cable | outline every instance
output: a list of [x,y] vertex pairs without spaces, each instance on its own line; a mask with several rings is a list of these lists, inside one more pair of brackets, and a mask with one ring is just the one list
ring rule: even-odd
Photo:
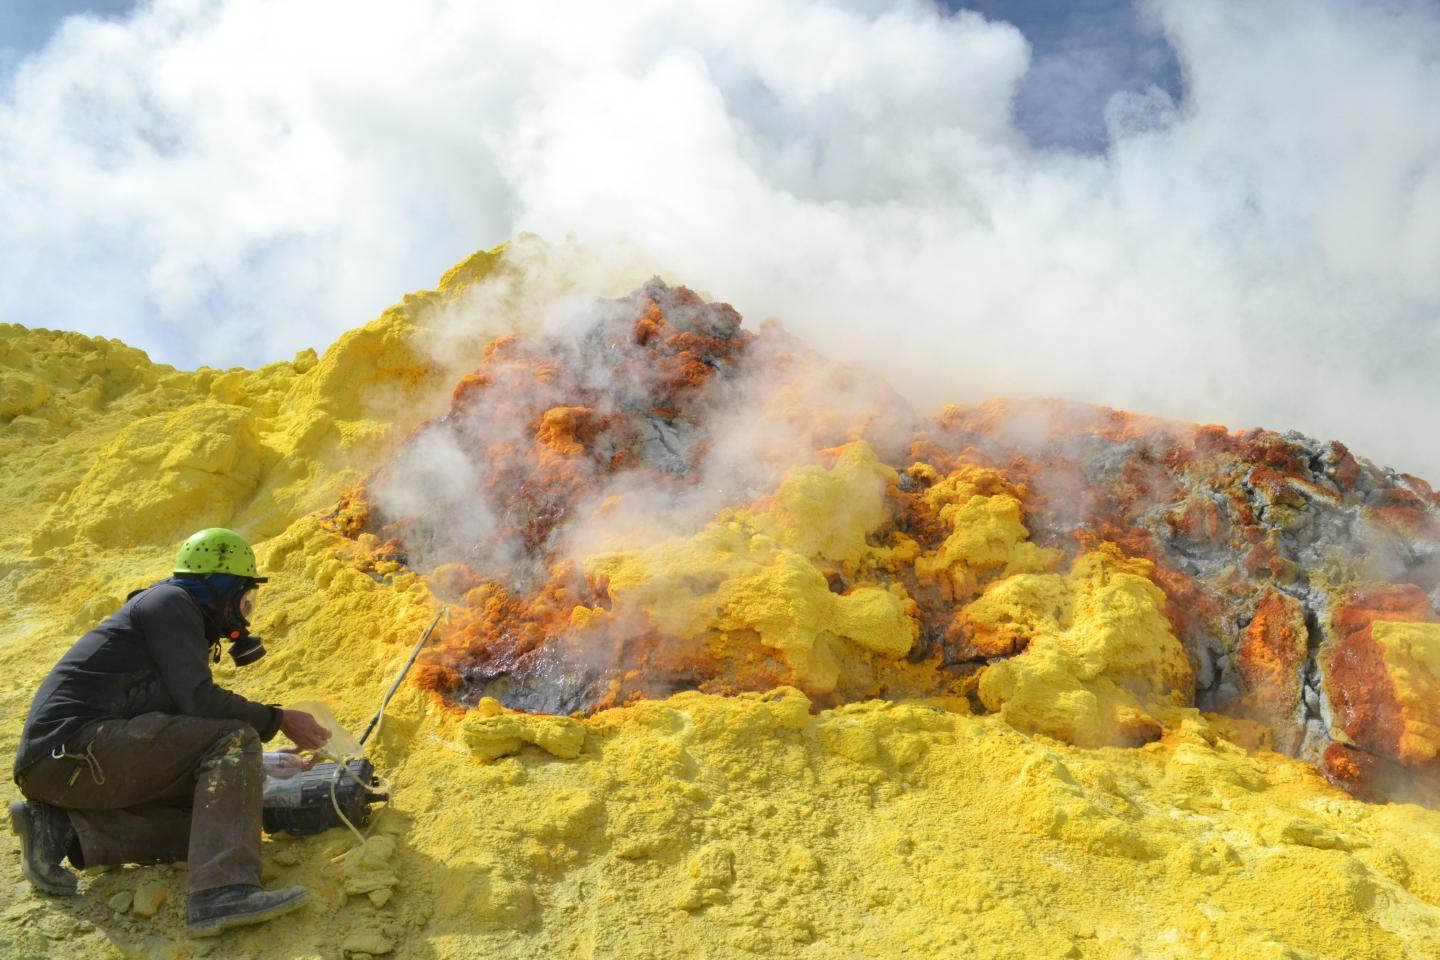
[[[336,761],[336,770],[330,781],[329,793],[333,808],[337,816],[356,837],[360,843],[358,849],[363,850],[368,840],[368,834],[374,824],[373,820],[363,834],[345,814],[339,804],[336,790],[342,773],[349,776],[363,789],[370,790],[372,785],[363,783],[348,767],[348,762],[352,759],[364,758],[347,755]],[[375,776],[375,784],[382,790],[386,797],[386,807],[391,802],[393,788],[389,780]],[[334,863],[353,852],[353,848],[334,857],[330,862]]]
[[[330,781],[329,793],[333,809],[339,819],[359,841],[358,849],[364,850],[369,832],[373,828],[374,820],[363,834],[345,814],[338,802],[337,787],[342,774],[350,776],[358,785],[367,790],[371,789],[371,785],[363,783],[348,767],[349,760],[365,758],[363,753],[359,755],[346,755],[333,758],[337,768]],[[366,732],[367,737],[373,733],[378,741],[378,735],[383,723],[384,714],[391,696],[410,666],[408,661],[402,668],[395,682],[383,698],[370,727]],[[385,806],[389,806],[393,801],[393,787],[391,781],[377,776],[374,783],[386,797]],[[331,859],[332,864],[351,854],[356,848],[352,848]]]
[[[350,776],[361,789],[369,791],[372,785],[363,783],[347,766],[351,759],[364,759],[363,745],[373,733],[378,736],[388,704],[442,617],[449,623],[449,607],[442,607],[417,644],[410,656],[381,700],[379,708],[359,741],[362,749],[361,754],[336,757],[322,751],[316,751],[336,762],[336,770],[330,781],[329,792],[333,810],[342,823],[356,836],[360,846],[343,852],[329,861],[332,865],[355,851],[365,849],[369,831],[374,828],[374,819],[363,834],[345,814],[338,802],[337,789],[342,774]],[[390,780],[376,776],[373,785],[381,790],[385,796],[385,804],[387,808],[393,801],[393,787]]]

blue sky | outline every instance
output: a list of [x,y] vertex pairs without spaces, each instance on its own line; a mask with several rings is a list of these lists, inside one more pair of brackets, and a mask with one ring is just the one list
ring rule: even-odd
[[873,365],[921,408],[1001,394],[1063,396],[1196,421],[1299,429],[1440,480],[1440,430],[1413,428],[1417,411],[1440,409],[1440,232],[1440,5],[1432,0],[975,1],[949,10],[914,0],[656,0],[576,4],[567,0],[151,0],[125,14],[124,4],[85,4],[101,16],[54,25],[75,3],[11,2],[0,20],[0,321],[119,337],[176,366],[258,364],[326,345],[469,254],[526,231],[588,245],[574,293],[596,293],[642,267],[734,303],[752,322],[773,315],[828,354]]
[[107,18],[119,18],[129,13],[135,6],[134,0],[5,0],[0,6],[0,69],[9,69],[19,58],[40,48],[47,42],[57,27],[68,15],[83,14]]
[[1181,99],[1180,76],[1175,54],[1156,24],[1128,0],[981,0],[951,5],[981,13],[988,18],[1015,23],[1033,47],[1033,64],[1019,88],[1015,107],[1017,123],[1035,145],[1100,150],[1106,145],[1103,106],[1119,90],[1143,90],[1153,85],[1167,92],[1176,102]]

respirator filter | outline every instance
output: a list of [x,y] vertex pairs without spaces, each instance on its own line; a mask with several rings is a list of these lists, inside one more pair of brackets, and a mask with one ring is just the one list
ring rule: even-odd
[[266,652],[261,638],[255,635],[247,634],[236,636],[232,634],[233,640],[228,649],[228,653],[236,666],[245,666],[255,662],[265,656]]
[[[231,636],[232,642],[228,648],[228,653],[236,666],[245,666],[255,662],[262,658],[266,652],[261,638],[246,631],[232,631]],[[254,614],[257,605],[258,589],[252,586],[243,593],[236,603],[236,609],[242,622],[247,626]]]

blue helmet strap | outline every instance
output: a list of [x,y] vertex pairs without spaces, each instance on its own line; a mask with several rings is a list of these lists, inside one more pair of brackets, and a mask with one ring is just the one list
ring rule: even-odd
[[178,575],[167,581],[181,587],[195,600],[200,607],[212,634],[211,643],[215,647],[214,655],[217,662],[219,656],[218,641],[238,630],[243,635],[248,633],[248,624],[231,601],[237,599],[251,583],[251,578],[232,574],[215,573],[199,575]]
[[220,603],[243,591],[244,586],[248,584],[249,578],[233,574],[213,573],[200,575],[177,575],[169,581],[182,587],[201,605]]

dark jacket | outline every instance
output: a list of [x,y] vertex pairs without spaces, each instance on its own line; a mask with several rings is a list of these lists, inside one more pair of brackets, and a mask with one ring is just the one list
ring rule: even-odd
[[102,719],[131,718],[149,712],[238,719],[249,723],[264,741],[271,740],[281,727],[282,713],[278,707],[255,703],[214,683],[209,660],[212,640],[218,639],[218,630],[210,623],[197,602],[181,587],[167,580],[131,594],[120,610],[83,636],[64,655],[40,685],[24,725],[14,766],[16,776],[83,728]]

